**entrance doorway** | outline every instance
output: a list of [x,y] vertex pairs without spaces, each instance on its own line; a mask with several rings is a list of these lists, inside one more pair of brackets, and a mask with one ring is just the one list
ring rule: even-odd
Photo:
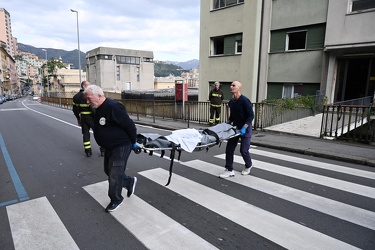
[[374,96],[375,84],[375,58],[352,58],[348,59],[339,59],[338,61],[337,82],[336,80],[335,98],[334,102],[338,102],[343,101],[361,98],[369,96]]

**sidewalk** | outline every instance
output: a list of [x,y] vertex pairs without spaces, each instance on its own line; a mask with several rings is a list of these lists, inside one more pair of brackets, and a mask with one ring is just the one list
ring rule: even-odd
[[[253,145],[277,149],[309,155],[370,166],[375,167],[375,146],[361,144],[349,143],[342,141],[338,141],[319,139],[319,134],[317,134],[318,126],[320,127],[320,121],[321,117],[306,118],[274,126],[264,129],[264,131],[253,131],[252,144]],[[191,128],[202,129],[209,127],[208,124],[202,124],[191,122],[174,121],[173,119],[166,119],[156,118],[154,122],[153,117],[149,117],[130,115],[133,120],[137,124],[171,130]]]

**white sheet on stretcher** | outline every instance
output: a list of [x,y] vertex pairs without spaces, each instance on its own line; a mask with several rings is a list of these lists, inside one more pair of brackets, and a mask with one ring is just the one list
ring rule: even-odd
[[171,133],[170,135],[164,137],[168,140],[178,145],[179,144],[182,149],[190,153],[194,150],[198,143],[201,142],[201,138],[204,136],[198,131],[194,129],[179,129],[181,130],[176,130]]

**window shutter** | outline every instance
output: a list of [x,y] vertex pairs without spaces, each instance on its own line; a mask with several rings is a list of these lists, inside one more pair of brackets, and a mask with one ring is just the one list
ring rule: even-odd
[[323,24],[319,25],[316,25],[309,27],[308,28],[307,40],[307,44],[306,49],[322,49],[324,48],[325,30],[325,25]]
[[224,39],[224,54],[227,55],[231,55],[235,54],[235,49],[236,35],[232,35],[234,36],[226,36]]
[[285,30],[280,30],[282,31],[272,31],[271,33],[270,52],[281,52],[285,51],[285,46],[286,34]]

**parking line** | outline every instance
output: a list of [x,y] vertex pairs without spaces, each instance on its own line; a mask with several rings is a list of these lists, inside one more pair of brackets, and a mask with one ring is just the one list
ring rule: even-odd
[[6,164],[12,180],[18,195],[18,197],[20,201],[24,201],[29,199],[29,197],[25,189],[22,184],[20,179],[13,164],[4,142],[1,132],[0,133],[0,145]]

